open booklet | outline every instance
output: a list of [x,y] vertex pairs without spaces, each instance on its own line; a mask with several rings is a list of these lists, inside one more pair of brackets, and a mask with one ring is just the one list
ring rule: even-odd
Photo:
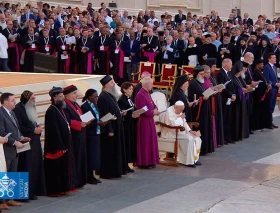
[[17,148],[17,153],[19,153],[27,151],[31,149],[30,143],[28,141],[27,143],[23,143],[23,145],[24,147],[20,149]]
[[139,114],[140,115],[146,112],[147,110],[148,112],[148,110],[147,106],[144,106],[144,107],[140,109],[133,112],[133,114]]
[[92,113],[93,112],[89,111],[88,112],[80,116],[80,118],[82,121],[83,122],[87,123],[95,119],[95,118]]
[[232,80],[228,81],[224,84],[220,84],[213,87],[209,87],[206,91],[203,92],[204,97],[209,97],[215,94],[219,91],[226,88],[227,84],[231,82],[231,81]]
[[102,122],[107,122],[111,120],[116,120],[117,119],[114,114],[113,116],[111,113],[109,113],[107,114],[100,119]]

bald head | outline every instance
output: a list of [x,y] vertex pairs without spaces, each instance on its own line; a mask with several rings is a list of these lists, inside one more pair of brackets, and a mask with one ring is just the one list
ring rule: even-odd
[[254,56],[251,52],[247,52],[244,56],[244,62],[245,62],[251,65],[252,64],[254,60]]

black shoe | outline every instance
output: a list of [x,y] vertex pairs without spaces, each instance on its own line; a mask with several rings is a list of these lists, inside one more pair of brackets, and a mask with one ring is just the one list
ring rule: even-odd
[[194,164],[190,164],[186,166],[193,168],[196,168],[196,165]]
[[88,180],[87,183],[94,185],[97,185],[97,180],[91,179],[92,180]]
[[202,165],[201,162],[198,161],[194,164],[197,166],[201,166]]
[[34,196],[30,197],[30,200],[38,200],[38,197],[37,196]]
[[249,133],[253,135],[255,133],[253,131],[249,131],[251,132]]
[[278,128],[278,126],[277,126],[272,123],[272,127],[274,128]]
[[149,165],[149,168],[156,168],[156,165]]
[[100,180],[94,177],[93,176],[93,180],[97,182],[98,183],[102,183]]
[[274,129],[271,125],[270,127],[267,127],[267,129],[272,129],[270,130]]
[[127,171],[127,173],[131,173],[136,172],[128,166]]

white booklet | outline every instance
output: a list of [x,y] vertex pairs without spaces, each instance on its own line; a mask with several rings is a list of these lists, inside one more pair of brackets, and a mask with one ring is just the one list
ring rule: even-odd
[[112,120],[116,120],[117,118],[113,115],[110,113],[107,114],[100,119],[102,122],[106,122]]
[[20,149],[17,148],[17,153],[19,153],[27,151],[31,149],[30,143],[28,141],[27,143],[23,143],[24,147]]
[[147,106],[144,106],[144,107],[133,112],[133,114],[139,114],[140,115],[146,112],[147,110],[148,112],[148,110]]
[[215,95],[215,92],[210,86],[207,90],[202,93],[204,97],[209,97],[213,95],[214,93]]
[[68,54],[66,55],[61,54],[61,60],[65,60],[68,59]]
[[9,138],[9,136],[13,133],[9,133],[5,136],[3,137],[5,138]]
[[124,57],[124,62],[130,62],[132,61],[128,58],[130,57]]
[[91,111],[88,111],[88,112],[80,116],[80,119],[83,120],[81,121],[86,123],[91,121],[95,119],[95,118]]

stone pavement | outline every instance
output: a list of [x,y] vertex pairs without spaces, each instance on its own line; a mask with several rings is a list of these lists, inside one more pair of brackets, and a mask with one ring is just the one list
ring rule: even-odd
[[[280,213],[280,129],[262,131],[256,132],[250,138],[232,145],[225,145],[224,147],[216,149],[216,153],[203,156],[200,160],[203,165],[194,169],[186,167],[182,165],[177,168],[162,166],[150,170],[136,169],[135,174],[130,174],[119,179],[109,180],[101,180],[104,182],[96,186],[87,185],[81,190],[73,194],[58,198],[40,197],[38,201],[33,201],[20,207],[14,207],[9,211],[4,211],[11,213],[72,213],[76,212],[81,213],[111,213],[115,212],[120,213],[194,213],[198,212],[221,213]],[[280,117],[277,117],[274,123],[280,126]]]

